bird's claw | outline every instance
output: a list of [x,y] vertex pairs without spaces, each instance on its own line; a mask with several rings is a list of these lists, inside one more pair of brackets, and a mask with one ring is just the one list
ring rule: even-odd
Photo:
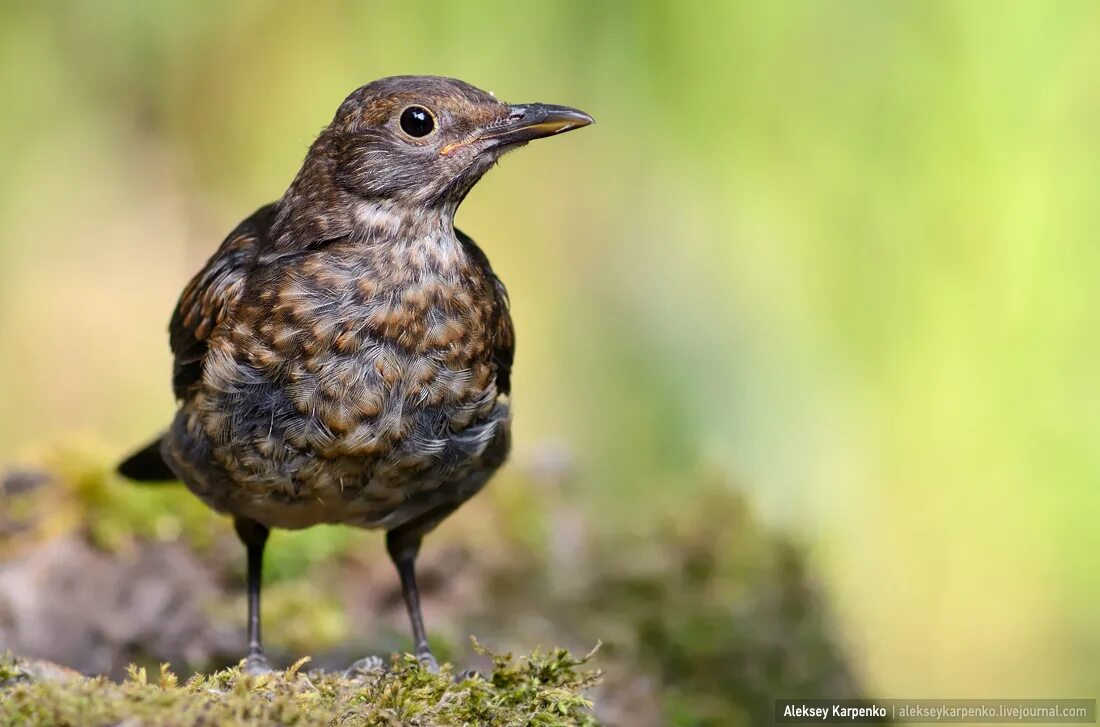
[[242,672],[250,676],[259,676],[271,673],[272,669],[269,662],[263,654],[250,654],[244,661]]
[[438,662],[434,656],[429,650],[416,653],[416,656],[425,670],[426,670],[433,674],[439,673],[440,669]]
[[348,667],[344,674],[344,679],[353,679],[370,674],[377,674],[385,671],[385,664],[382,658],[378,656],[368,656],[358,660]]

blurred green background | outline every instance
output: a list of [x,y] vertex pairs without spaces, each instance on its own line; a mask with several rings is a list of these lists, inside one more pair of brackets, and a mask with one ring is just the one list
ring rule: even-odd
[[1090,2],[505,2],[145,3],[105,1],[0,4],[0,452],[0,463],[33,458],[61,443],[94,442],[107,456],[119,455],[167,423],[172,409],[166,323],[180,289],[237,221],[284,191],[312,139],[349,91],[375,78],[403,72],[457,76],[509,100],[570,104],[592,113],[597,126],[512,154],[475,189],[457,223],[481,244],[511,291],[519,342],[514,379],[516,469],[563,457],[575,463],[577,504],[609,530],[629,530],[683,504],[714,476],[738,482],[767,520],[808,544],[866,692],[881,697],[1094,696],[1100,681],[1100,526],[1100,293],[1100,6]]

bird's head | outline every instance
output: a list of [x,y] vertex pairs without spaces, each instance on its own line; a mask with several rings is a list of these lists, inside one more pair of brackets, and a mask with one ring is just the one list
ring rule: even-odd
[[344,190],[364,200],[420,207],[457,207],[466,194],[503,153],[530,141],[589,125],[594,119],[574,108],[537,103],[508,105],[472,85],[455,79],[427,76],[403,76],[380,79],[358,89],[346,98],[326,132],[335,180]]

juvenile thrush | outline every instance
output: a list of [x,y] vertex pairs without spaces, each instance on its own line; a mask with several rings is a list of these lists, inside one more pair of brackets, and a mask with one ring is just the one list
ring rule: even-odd
[[448,78],[404,76],[381,79],[353,91],[314,143],[285,195],[241,222],[184,290],[170,321],[174,393],[180,405],[168,432],[120,464],[120,474],[140,482],[178,479],[213,509],[230,515],[247,550],[249,611],[248,670],[267,671],[260,630],[260,586],[264,546],[271,528],[298,529],[325,522],[384,529],[411,623],[415,655],[434,668],[420,609],[414,565],[422,537],[480,489],[505,460],[510,440],[509,396],[514,337],[505,288],[474,241],[453,226],[456,210],[472,187],[504,153],[527,142],[591,124],[591,117],[575,109],[538,103],[509,105],[466,83]]

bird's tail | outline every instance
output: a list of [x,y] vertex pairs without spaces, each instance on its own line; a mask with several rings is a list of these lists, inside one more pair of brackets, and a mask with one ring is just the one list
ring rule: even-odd
[[127,478],[139,482],[167,482],[179,480],[178,478],[165,461],[161,451],[162,438],[158,438],[124,460],[117,468],[118,473]]

